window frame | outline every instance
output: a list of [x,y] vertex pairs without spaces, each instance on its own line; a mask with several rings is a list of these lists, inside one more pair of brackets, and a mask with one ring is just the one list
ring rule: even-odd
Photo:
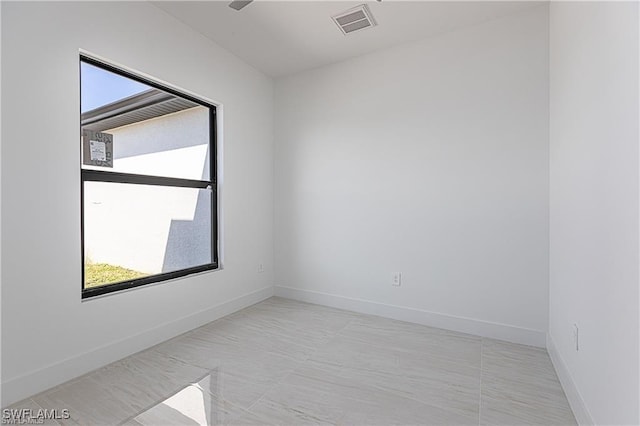
[[[81,298],[85,299],[120,291],[179,278],[198,273],[219,269],[218,245],[218,209],[217,168],[217,123],[216,106],[211,103],[120,68],[82,53],[79,56],[79,68],[80,96],[82,89],[82,74],[81,67],[83,62],[121,76],[141,83],[193,102],[209,110],[209,180],[199,180],[116,172],[104,170],[84,169],[82,158],[82,112],[80,107],[80,169],[81,215],[80,219],[81,235]],[[205,264],[169,272],[161,273],[135,279],[108,284],[90,288],[85,288],[85,236],[84,227],[85,217],[84,204],[85,196],[84,192],[85,182],[101,182],[190,188],[211,190],[211,262]]]

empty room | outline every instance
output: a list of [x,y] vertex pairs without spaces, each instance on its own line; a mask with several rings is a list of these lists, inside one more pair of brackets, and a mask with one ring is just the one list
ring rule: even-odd
[[1,424],[96,425],[640,425],[640,4],[636,1],[404,1],[400,0],[18,1],[0,0],[0,330]]

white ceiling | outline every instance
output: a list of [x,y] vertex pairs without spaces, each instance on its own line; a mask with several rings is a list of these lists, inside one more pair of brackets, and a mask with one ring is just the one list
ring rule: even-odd
[[[154,1],[153,4],[180,20],[268,75],[278,77],[333,63],[395,45],[427,37],[509,14],[542,3],[523,1],[473,1],[469,2],[449,1],[402,1],[398,0],[370,1],[282,1],[256,0],[240,11],[236,11],[227,6],[229,1],[210,1]],[[379,26],[355,32],[344,36],[330,17],[362,3],[367,3]]]

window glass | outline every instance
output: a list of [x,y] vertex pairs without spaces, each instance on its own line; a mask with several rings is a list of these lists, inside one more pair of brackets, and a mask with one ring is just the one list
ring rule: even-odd
[[85,287],[99,286],[157,274],[172,272],[212,262],[211,241],[211,190],[189,188],[88,181],[84,185],[84,239]]

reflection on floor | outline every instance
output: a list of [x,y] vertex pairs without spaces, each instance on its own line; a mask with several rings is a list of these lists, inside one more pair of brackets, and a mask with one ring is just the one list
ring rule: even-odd
[[174,395],[135,416],[128,424],[160,425],[164,424],[179,425],[200,425],[221,424],[224,420],[219,414],[223,412],[218,399],[213,397],[220,394],[218,369],[215,369],[197,382],[186,386]]
[[575,421],[545,350],[278,298],[272,298],[14,405],[12,409],[69,409],[70,419],[57,419],[60,424],[182,425],[341,424],[509,425],[540,424],[574,425]]

